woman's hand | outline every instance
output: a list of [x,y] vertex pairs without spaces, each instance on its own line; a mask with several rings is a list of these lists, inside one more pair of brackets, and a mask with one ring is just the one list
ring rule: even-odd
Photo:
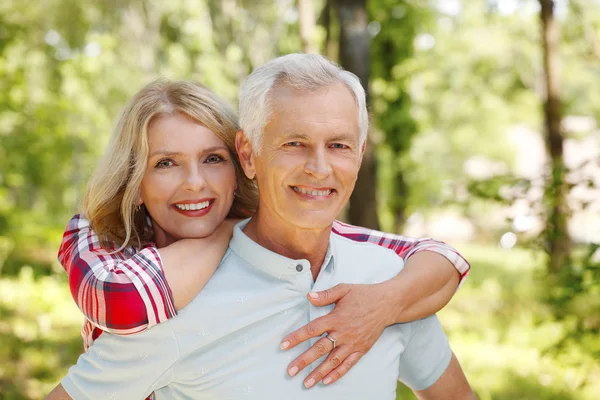
[[288,373],[293,376],[310,364],[328,353],[327,359],[311,372],[304,381],[305,386],[310,388],[322,380],[325,385],[335,382],[348,372],[371,348],[380,336],[385,328],[392,323],[383,293],[378,287],[382,284],[340,284],[325,291],[314,293],[309,293],[308,298],[313,305],[320,306],[337,303],[333,311],[325,316],[318,318],[284,338],[281,345],[281,349],[289,349],[308,339],[326,334],[337,343],[334,349],[332,340],[325,337],[321,338],[309,349],[292,362],[289,366]]
[[319,340],[308,350],[289,365],[288,372],[292,377],[305,367],[328,353],[326,360],[307,376],[304,382],[308,388],[322,380],[325,385],[335,382],[347,373],[374,344],[387,326],[424,318],[435,313],[448,303],[456,291],[460,276],[454,267],[444,256],[428,251],[424,251],[415,254],[408,259],[404,269],[395,277],[379,284],[339,284],[328,290],[309,294],[308,299],[314,306],[323,306],[336,303],[335,308],[328,315],[318,318],[284,338],[281,345],[281,349],[289,349],[310,338],[328,334],[330,339],[324,337]]

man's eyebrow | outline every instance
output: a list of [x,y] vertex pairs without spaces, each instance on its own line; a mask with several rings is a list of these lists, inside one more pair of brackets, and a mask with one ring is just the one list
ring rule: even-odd
[[[326,139],[330,142],[334,142],[338,141],[349,142],[354,143],[358,141],[354,136],[356,136],[341,132],[335,134],[331,137]],[[299,133],[291,131],[289,131],[281,135],[281,140],[284,141],[291,139],[310,140],[309,136],[303,133]]]
[[[159,155],[165,157],[173,157],[184,156],[185,154],[181,152],[175,152],[164,150],[160,150],[160,149],[153,152],[149,155],[149,158],[154,157]],[[229,150],[226,146],[216,145],[218,146],[213,146],[203,149],[202,148],[202,153],[209,153],[219,151],[229,151]]]
[[293,139],[309,140],[309,136],[303,133],[296,132],[292,131],[287,131],[281,135],[281,140]]
[[354,143],[358,141],[356,137],[355,136],[357,135],[342,133],[338,133],[328,139],[331,142],[335,142],[339,141],[344,142],[349,142]]

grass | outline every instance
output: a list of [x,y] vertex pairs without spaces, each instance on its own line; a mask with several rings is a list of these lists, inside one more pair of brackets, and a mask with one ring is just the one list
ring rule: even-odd
[[[472,386],[481,400],[537,399],[544,400],[596,400],[600,391],[600,364],[586,353],[586,344],[572,343],[563,350],[556,352],[556,344],[564,338],[565,325],[554,320],[547,305],[538,301],[546,287],[541,273],[543,260],[540,254],[521,249],[505,250],[486,247],[461,248],[473,265],[470,277],[451,302],[439,315],[455,351]],[[76,360],[82,348],[79,332],[83,318],[71,299],[64,274],[36,278],[31,267],[23,267],[17,277],[0,279],[0,399],[39,399],[49,392]],[[416,399],[408,389],[399,384],[397,398]]]

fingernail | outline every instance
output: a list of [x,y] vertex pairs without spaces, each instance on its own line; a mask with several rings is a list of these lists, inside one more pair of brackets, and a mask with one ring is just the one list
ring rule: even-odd
[[289,347],[290,343],[289,341],[285,341],[280,344],[280,348],[283,350],[287,349]]
[[328,377],[324,379],[323,382],[324,384],[328,384],[331,383],[332,379],[331,377]]
[[315,379],[313,378],[309,379],[305,384],[306,387],[308,388],[312,387],[315,383]]
[[316,299],[319,297],[318,293],[314,292],[310,292],[309,295],[311,298]]
[[295,376],[296,375],[298,371],[298,367],[297,366],[293,366],[289,371],[289,375],[291,376]]

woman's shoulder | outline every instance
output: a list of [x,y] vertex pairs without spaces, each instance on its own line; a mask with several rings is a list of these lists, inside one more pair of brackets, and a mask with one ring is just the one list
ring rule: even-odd
[[[130,256],[140,251],[141,249],[133,245],[122,246],[114,241],[101,241],[98,235],[92,227],[89,219],[83,213],[77,213],[69,221],[66,227],[63,237],[63,246],[68,245],[72,246],[78,244],[74,247],[81,249],[84,248],[93,252],[102,253],[109,253],[118,256]],[[150,246],[142,246],[145,248]]]

